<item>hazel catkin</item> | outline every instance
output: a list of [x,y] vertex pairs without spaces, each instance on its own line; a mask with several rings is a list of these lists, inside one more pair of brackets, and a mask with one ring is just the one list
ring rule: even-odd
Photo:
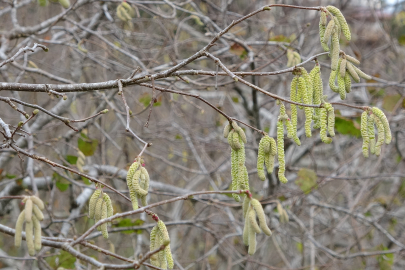
[[364,111],[361,116],[361,126],[360,131],[361,129],[361,135],[363,139],[362,150],[364,157],[366,157],[366,159],[369,155],[369,148],[370,140],[368,132],[368,115],[367,111]]

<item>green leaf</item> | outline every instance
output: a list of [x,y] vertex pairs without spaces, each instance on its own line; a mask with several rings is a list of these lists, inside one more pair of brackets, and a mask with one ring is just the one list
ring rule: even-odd
[[[392,253],[386,253],[388,254],[379,255],[377,258],[377,260],[379,264],[380,270],[391,270],[394,262],[394,254]],[[382,245],[380,250],[388,250],[388,248]]]
[[239,98],[237,97],[233,97],[231,98],[234,103],[239,103]]
[[315,172],[312,170],[303,168],[298,171],[298,175],[295,184],[298,185],[305,194],[309,194],[310,193],[312,189],[317,189],[317,176]]
[[78,157],[76,156],[71,155],[67,155],[66,158],[66,159],[70,164],[75,165],[77,162]]
[[13,179],[17,176],[16,175],[8,174],[8,173],[4,176],[8,179]]
[[88,178],[81,176],[82,181],[83,179],[84,184],[89,185],[91,185],[91,182]]
[[176,134],[175,137],[176,140],[180,140],[184,138],[179,134]]
[[58,267],[62,267],[68,269],[75,269],[75,265],[74,265],[76,261],[76,257],[65,251],[61,250],[59,255],[56,255],[48,257],[45,259],[50,266],[55,269]]
[[397,104],[401,98],[401,95],[397,94],[393,95],[387,95],[384,97],[382,106],[384,110],[391,112],[392,112],[394,108]]
[[[148,107],[150,103],[152,98],[150,94],[148,93],[144,93],[144,95],[143,93],[139,99],[139,102],[143,104],[145,106],[143,107]],[[161,105],[161,97],[159,97],[152,106],[156,107]]]
[[[120,221],[116,224],[114,224],[114,227],[126,227],[139,226],[145,223],[144,222],[142,219],[133,220],[129,218],[124,218],[122,219],[116,219]],[[124,230],[126,231],[121,231],[125,234],[129,234],[133,233],[142,234],[142,231],[144,230]]]
[[54,173],[52,177],[55,182],[56,187],[62,192],[66,191],[69,188],[70,182],[56,173]]
[[78,140],[78,147],[81,152],[86,156],[92,156],[97,148],[98,144],[98,140],[94,139],[93,140],[88,138],[85,134],[82,133],[80,138]]
[[340,133],[340,134],[353,136],[359,138],[361,135],[360,127],[358,123],[350,119],[340,116],[336,116],[335,119],[335,127],[336,131]]

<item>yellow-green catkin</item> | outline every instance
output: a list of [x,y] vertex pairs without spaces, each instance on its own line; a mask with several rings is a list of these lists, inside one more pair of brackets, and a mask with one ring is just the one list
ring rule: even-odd
[[238,134],[241,139],[242,139],[243,143],[247,143],[247,139],[245,133],[241,127],[239,127],[235,121],[232,121],[232,126],[234,129]]
[[240,137],[239,135],[236,131],[232,133],[233,137],[232,136],[233,143],[232,143],[233,145],[233,149],[237,151],[238,150],[242,147],[239,139]]
[[39,220],[34,216],[32,216],[33,225],[34,229],[34,246],[35,250],[39,251],[40,250],[42,246],[41,239],[41,226]]
[[[165,254],[163,250],[158,252],[159,263],[161,268],[163,269],[167,269],[167,262]],[[163,238],[162,233],[160,230],[158,231],[159,239],[158,237],[159,243],[158,247],[159,246],[163,245]]]
[[42,212],[38,207],[38,206],[34,204],[33,208],[33,212],[36,217],[39,221],[42,221],[44,218],[44,216]]
[[359,68],[353,65],[354,69],[359,76],[360,77],[367,80],[371,80],[372,77],[369,75],[360,70]]
[[[344,77],[341,76],[341,73],[338,69],[337,73],[337,78],[338,86],[340,97],[343,101],[346,97],[346,93]],[[343,60],[341,59],[339,59],[338,68],[339,70],[341,65],[341,64]]]
[[346,72],[346,63],[348,61],[344,58],[343,58],[340,63],[340,65],[339,69],[341,77],[343,77],[344,79]]
[[32,222],[32,213],[33,203],[31,199],[32,198],[28,198],[25,204],[25,222]]
[[[150,235],[150,250],[151,252],[160,247],[156,246],[155,245],[155,241],[157,236],[158,228],[156,224],[152,229]],[[158,261],[158,256],[155,252],[150,258],[150,261],[153,266],[157,266],[160,267],[157,265]]]
[[277,153],[277,147],[276,142],[274,139],[274,138],[267,136],[270,146],[270,150],[267,156],[265,156],[265,163],[267,170],[268,173],[271,174],[273,172],[274,168],[275,157]]
[[334,127],[335,123],[335,117],[334,110],[333,106],[329,103],[325,103],[324,106],[327,112],[328,118],[328,131],[331,137],[334,137],[335,135]]
[[26,240],[28,252],[30,256],[34,256],[35,254],[35,249],[33,235],[33,223],[32,221],[30,222],[26,222],[25,225]]
[[377,143],[376,141],[375,149],[375,153],[378,157],[381,153],[381,146],[383,145],[385,137],[385,134],[384,127],[380,119],[374,114],[372,114],[371,117],[372,117],[377,128],[378,134]]
[[[307,137],[311,137],[312,135],[311,131],[312,115],[312,108],[310,107],[305,107],[305,114],[306,118],[305,125],[305,133]],[[304,103],[306,104],[310,104],[308,96],[308,91],[306,90],[307,86],[307,82],[303,76],[301,76],[298,81],[298,85],[299,91],[303,93]]]
[[[108,209],[107,204],[104,200],[104,202],[102,206],[102,210],[101,219],[105,219],[108,218]],[[107,223],[102,223],[104,224],[100,225],[100,229],[102,234],[105,239],[108,239],[108,236]]]
[[89,203],[89,218],[94,218],[95,210],[98,199],[99,198],[101,193],[101,189],[96,189],[90,198]]
[[249,246],[249,235],[250,227],[249,229],[250,224],[248,216],[248,214],[250,210],[250,206],[249,204],[247,211],[247,212],[245,216],[245,222],[243,232],[243,243],[247,246]]
[[97,201],[96,205],[95,210],[94,218],[96,222],[101,219],[102,212],[102,208],[104,203],[104,200],[101,198],[100,197]]
[[[149,190],[149,188],[150,178],[148,173],[145,167],[142,166],[141,169],[141,180],[140,184],[141,188],[147,191]],[[147,205],[147,196],[143,196],[139,197],[141,198],[142,205],[145,206]]]
[[363,139],[362,151],[365,158],[366,156],[366,159],[369,155],[369,148],[370,140],[368,130],[368,112],[366,111],[364,111],[361,116],[361,129],[360,127],[362,137]]
[[[320,105],[321,103],[321,99],[323,95],[323,85],[321,77],[321,73],[319,64],[317,63],[315,67],[315,71],[313,77],[313,85],[314,89],[313,96],[313,104],[316,105]],[[320,110],[319,108],[315,108],[313,117],[314,123],[313,128],[320,128],[320,120],[319,122],[320,114]]]
[[42,200],[36,196],[30,196],[31,201],[32,199],[33,204],[37,205],[40,210],[44,210],[44,204]]
[[347,60],[357,65],[361,64],[359,63],[361,62],[357,59],[351,56],[347,55],[345,56]]
[[368,119],[368,125],[367,123],[368,129],[368,134],[370,142],[370,152],[371,154],[375,154],[375,134],[374,121],[372,117],[370,116]]
[[340,87],[336,86],[335,81],[336,80],[337,72],[336,70],[332,70],[330,74],[329,81],[329,85],[332,91],[337,92],[335,93],[339,93],[339,88]]
[[345,87],[346,93],[350,93],[351,91],[351,80],[350,76],[348,72],[346,72],[344,77]]
[[148,193],[148,191],[141,188],[140,185],[139,181],[140,177],[142,171],[140,170],[137,170],[133,176],[132,181],[132,185],[134,189],[138,196],[146,196]]
[[163,238],[162,241],[163,239],[163,245],[168,245],[170,242],[170,240],[168,232],[166,226],[162,220],[159,220],[157,223],[159,229],[162,234]]
[[339,41],[339,37],[337,32],[334,32],[332,35],[332,41],[331,60],[331,68],[333,71],[337,70],[339,57],[340,49]]
[[167,264],[169,269],[173,269],[174,265],[174,261],[172,255],[170,245],[167,245],[164,250],[166,257]]
[[228,142],[228,143],[231,147],[232,151],[234,149],[233,142],[233,133],[235,132],[232,128],[229,133],[227,138]]
[[342,32],[346,39],[349,41],[351,40],[351,35],[349,27],[343,15],[339,9],[333,6],[326,6],[327,10],[335,16],[339,22],[341,29]]
[[223,137],[225,138],[228,138],[229,132],[230,132],[232,128],[230,124],[228,123],[229,124],[225,125],[223,133]]
[[360,80],[358,73],[357,73],[353,64],[349,62],[347,62],[347,69],[349,72],[351,76],[357,83],[361,81]]
[[392,136],[388,120],[383,112],[379,108],[375,107],[374,107],[372,109],[373,114],[375,114],[381,121],[384,128],[385,139],[385,143],[388,144],[391,142],[392,138]]
[[324,42],[324,36],[326,29],[327,20],[327,16],[325,11],[321,10],[320,13],[319,30],[320,41],[323,49],[327,52],[328,50],[329,52],[329,48],[327,44],[327,43]]
[[23,210],[18,217],[15,228],[15,237],[14,235],[15,245],[16,247],[20,247],[21,246],[22,238],[23,225],[25,220],[25,210]]
[[330,137],[327,137],[327,111],[325,108],[321,108],[320,111],[320,122],[321,126],[320,131],[320,137],[323,142],[329,144],[333,141],[332,140]]
[[335,24],[334,20],[330,20],[326,27],[324,36],[323,43],[327,44],[333,33],[333,31],[335,28]]
[[259,143],[258,151],[257,164],[257,169],[259,178],[263,181],[265,180],[264,164],[265,154],[264,149],[264,145],[267,141],[268,144],[268,141],[263,136]]
[[129,191],[132,204],[134,210],[138,209],[138,198],[134,187],[133,186],[133,177],[135,173],[138,169],[140,165],[141,164],[137,161],[133,163],[132,163],[128,171],[126,180]]
[[256,238],[256,234],[254,230],[253,230],[250,225],[249,228],[248,234],[249,240],[249,244],[248,253],[249,255],[253,255],[256,251],[256,243],[257,245]]
[[273,234],[267,225],[264,211],[263,210],[261,203],[257,200],[256,199],[252,199],[250,202],[251,205],[254,209],[259,220],[259,224],[261,229],[266,235],[270,236]]
[[279,170],[278,175],[280,182],[285,183],[289,182],[288,181],[284,174],[285,174],[285,162],[284,143],[284,127],[283,122],[279,119],[277,123],[277,148],[279,164]]
[[[290,132],[289,137],[292,136],[292,138],[297,145],[301,145],[301,143],[297,135],[297,105],[293,104],[291,104],[291,124],[292,128]],[[297,96],[297,89],[299,77],[295,76],[292,81],[291,83],[290,90],[290,97],[291,101],[298,102],[299,102]]]

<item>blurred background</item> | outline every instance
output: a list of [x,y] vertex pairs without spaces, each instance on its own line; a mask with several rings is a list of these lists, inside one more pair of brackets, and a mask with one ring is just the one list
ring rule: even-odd
[[[287,184],[280,184],[276,173],[266,175],[266,181],[260,181],[256,171],[257,151],[260,134],[242,125],[247,135],[246,164],[249,174],[251,193],[263,204],[273,236],[257,235],[258,247],[255,256],[248,256],[241,235],[244,223],[240,203],[225,195],[205,196],[161,206],[153,209],[168,226],[176,269],[405,269],[405,252],[405,128],[405,1],[355,1],[165,0],[125,1],[131,6],[126,15],[119,11],[120,0],[82,0],[67,2],[24,0],[1,0],[0,5],[0,61],[11,58],[20,48],[38,43],[48,46],[49,52],[38,50],[21,55],[15,61],[0,68],[0,81],[10,83],[53,84],[92,83],[127,78],[140,66],[139,74],[153,74],[164,71],[191,56],[210,42],[213,36],[233,21],[268,4],[286,4],[312,7],[334,5],[342,11],[353,33],[351,42],[341,37],[341,50],[361,61],[359,68],[374,78],[352,84],[352,91],[342,103],[363,106],[376,106],[384,111],[390,123],[393,139],[391,144],[383,146],[381,156],[363,157],[360,130],[360,110],[336,105],[336,136],[331,144],[323,144],[316,129],[310,139],[304,136],[304,111],[298,111],[298,131],[302,144],[299,148],[289,139],[285,138]],[[124,87],[125,98],[132,113],[130,127],[142,140],[154,144],[142,155],[152,180],[148,201],[152,203],[195,191],[231,189],[230,148],[221,131],[228,120],[201,101],[189,96],[156,92],[156,101],[151,108],[152,89],[137,85]],[[52,94],[24,91],[9,91],[0,87],[1,97],[11,97],[40,106],[58,115],[72,119],[83,119],[107,108],[109,113],[72,125],[80,131],[76,132],[62,122],[41,112],[26,127],[33,137],[18,137],[17,143],[20,147],[59,163],[82,171],[127,194],[126,171],[144,145],[125,130],[126,118],[125,108],[117,89],[100,90],[66,93],[67,101]],[[297,50],[303,61],[323,51],[319,39],[319,11],[275,7],[237,24],[209,50],[232,71],[275,71],[287,68],[287,49]],[[229,115],[275,136],[279,108],[273,99],[225,76],[187,75],[156,80],[154,85],[200,96]],[[42,227],[44,236],[72,238],[85,232],[95,222],[87,218],[87,203],[95,186],[87,179],[33,160],[34,180],[47,207]],[[106,241],[98,231],[91,234],[91,242],[125,257],[135,259],[149,250],[149,233],[155,222],[145,213],[115,220],[109,229],[110,237]],[[14,247],[13,237],[0,232],[0,269],[97,269],[65,252],[44,246],[35,261],[29,257],[25,245],[18,249]],[[10,149],[0,149],[0,196],[31,194],[31,178],[27,171],[29,160]],[[293,74],[284,73],[272,76],[247,76],[243,78],[265,90],[287,98]],[[22,207],[19,200],[0,200],[0,224],[13,228]],[[325,55],[319,58],[325,94],[330,102],[340,102],[340,96],[329,89],[330,59]],[[0,116],[6,123],[16,126],[21,119],[20,114],[5,103],[1,103]],[[211,59],[201,58],[181,68],[216,72],[218,68]],[[81,247],[81,252],[105,263],[123,263],[118,259]],[[116,194],[110,193],[115,212],[131,211],[131,205]],[[278,203],[288,212],[289,221],[281,224]],[[77,167],[78,150],[86,155],[84,168]],[[315,66],[312,60],[303,66],[309,71]],[[63,8],[74,5],[74,11]],[[23,107],[30,114],[33,108]],[[145,126],[151,109],[149,125]]]

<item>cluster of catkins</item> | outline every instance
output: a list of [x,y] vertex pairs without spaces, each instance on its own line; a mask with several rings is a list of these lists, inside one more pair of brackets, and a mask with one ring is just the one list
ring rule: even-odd
[[301,57],[299,53],[291,49],[287,49],[287,67],[290,67],[295,66],[301,63]]
[[[232,186],[232,190],[249,190],[249,182],[248,173],[245,164],[245,149],[244,145],[247,141],[246,136],[242,128],[238,126],[236,122],[232,121],[232,122],[227,124],[224,129],[223,136],[228,139],[228,142],[231,147],[231,164]],[[233,193],[232,195],[234,199],[238,202],[240,201],[240,195]]]
[[266,135],[264,136],[263,136],[259,143],[258,153],[257,164],[258,175],[261,180],[264,181],[265,179],[264,164],[266,165],[266,169],[269,174],[273,172],[274,166],[275,157],[277,153],[277,147],[275,139]]
[[123,1],[120,5],[117,6],[116,13],[117,17],[121,20],[125,22],[130,22],[134,16],[135,14],[134,10],[131,5],[130,6],[127,2]]
[[[95,222],[98,222],[99,220],[107,218],[113,215],[113,209],[111,200],[108,194],[104,193],[101,188],[97,188],[93,194],[92,195],[89,201],[89,218],[95,219]],[[107,239],[108,237],[107,223],[104,223],[96,228],[102,233],[103,237]]]
[[25,208],[20,214],[18,218],[16,223],[15,234],[15,247],[21,247],[22,237],[23,225],[25,221],[25,229],[28,252],[30,256],[34,256],[36,249],[38,252],[41,248],[41,227],[40,222],[45,218],[41,210],[45,209],[43,201],[39,198],[35,196],[28,196],[23,199],[23,201],[25,204]]
[[[339,42],[341,31],[349,42],[351,39],[351,35],[349,27],[343,15],[338,8],[331,6],[321,8],[319,27],[320,41],[322,46],[325,51],[330,51],[331,63],[331,67],[332,71],[330,75],[329,82],[330,88],[334,91],[340,94],[341,99],[344,100],[346,96],[346,93],[350,93],[351,89],[351,80],[350,76],[358,83],[360,79],[359,77],[366,79],[371,79],[371,77],[352,64],[361,64],[358,60],[340,51]],[[327,17],[331,17],[329,23],[327,21]],[[336,78],[338,82],[338,86],[335,85]],[[330,40],[330,49],[328,44]]]
[[[391,132],[388,121],[385,115],[379,108],[374,107],[363,112],[361,116],[361,134],[363,138],[363,144],[362,148],[364,157],[369,157],[369,149],[371,153],[379,156],[381,153],[381,147],[385,141],[386,145],[391,142],[392,138]],[[375,140],[375,129],[374,124],[377,128],[378,136],[377,143]]]
[[[343,101],[346,97],[346,93],[351,93],[351,76],[356,82],[360,82],[360,77],[369,80],[372,78],[366,74],[357,67],[352,64],[360,64],[360,62],[355,58],[345,54],[346,53],[342,52],[339,59],[337,69],[331,71],[329,79],[329,85],[331,89],[335,92],[340,94],[340,97]],[[337,78],[338,86],[335,85],[335,81]]]
[[163,269],[173,269],[174,263],[170,247],[170,240],[168,232],[166,227],[163,221],[158,220],[156,225],[153,228],[150,234],[150,251],[153,251],[159,248],[163,245],[165,246],[164,249],[156,253],[151,256],[150,261],[153,266],[159,267]]
[[[267,225],[265,215],[261,204],[258,200],[254,199],[247,195],[244,200],[243,205],[243,215],[245,219],[245,223],[243,233],[243,241],[246,246],[249,246],[248,251],[249,254],[252,255],[256,252],[256,234],[263,231],[266,235],[271,236],[272,232]],[[259,225],[257,222],[257,217],[259,221]]]
[[145,167],[144,161],[139,157],[130,167],[128,171],[126,180],[127,184],[129,190],[133,208],[135,210],[139,208],[138,202],[138,198],[140,198],[143,206],[147,206],[147,198],[149,186],[149,182],[150,180],[149,175]]

